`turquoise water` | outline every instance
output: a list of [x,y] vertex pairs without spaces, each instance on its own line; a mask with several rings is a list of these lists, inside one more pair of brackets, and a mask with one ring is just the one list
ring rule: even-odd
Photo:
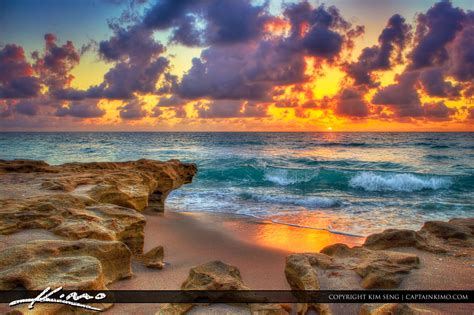
[[52,164],[76,161],[122,161],[143,158],[166,160],[174,158],[198,164],[199,173],[193,183],[173,192],[168,199],[167,208],[177,211],[201,211],[226,212],[253,216],[295,226],[326,229],[337,232],[365,235],[388,228],[417,228],[427,220],[474,216],[474,133],[468,133],[0,133],[0,159],[40,159]]

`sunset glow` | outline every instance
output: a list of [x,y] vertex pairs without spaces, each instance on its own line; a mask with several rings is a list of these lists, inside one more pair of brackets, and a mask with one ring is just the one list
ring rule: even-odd
[[[168,131],[473,131],[474,109],[472,102],[474,75],[473,45],[474,21],[471,1],[420,1],[415,4],[405,1],[388,5],[373,5],[373,1],[330,1],[326,3],[234,0],[221,2],[201,1],[179,5],[172,1],[93,1],[89,4],[48,0],[42,5],[35,1],[2,2],[0,49],[0,130]],[[83,26],[83,14],[93,11],[92,20]]]

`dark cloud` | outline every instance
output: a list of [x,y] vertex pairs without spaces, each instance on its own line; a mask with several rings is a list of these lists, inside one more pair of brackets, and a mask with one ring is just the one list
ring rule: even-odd
[[417,19],[417,23],[416,36],[415,40],[416,44],[411,54],[411,69],[417,69],[430,66],[438,66],[443,65],[448,58],[446,47],[447,44],[454,40],[457,32],[461,30],[466,16],[462,9],[453,7],[450,1],[441,1],[433,5],[425,14],[420,14]]
[[344,88],[339,95],[337,99],[335,110],[336,114],[341,116],[358,117],[364,117],[368,116],[369,112],[368,104],[363,97],[363,92],[357,90],[353,88]]
[[474,12],[470,11],[463,25],[463,30],[459,32],[454,40],[448,48],[449,59],[448,68],[448,73],[458,80],[463,81],[474,81]]
[[423,116],[434,120],[445,120],[449,119],[449,117],[457,112],[457,110],[456,109],[447,107],[444,103],[445,102],[438,102],[434,103],[425,103],[423,106]]
[[34,76],[34,70],[31,65],[27,62],[23,48],[17,45],[11,44],[3,47],[0,51],[0,98],[6,99],[11,98],[25,98],[37,96],[40,92],[41,87],[39,79]]
[[45,42],[45,50],[43,56],[38,52],[33,52],[33,57],[36,61],[34,67],[43,82],[52,90],[64,88],[69,86],[74,77],[69,73],[80,61],[80,53],[76,49],[71,41],[67,41],[64,45],[60,46],[56,45],[57,39],[54,34],[47,34],[44,36]]
[[130,101],[123,106],[119,108],[120,112],[120,117],[125,120],[138,120],[148,116],[148,112],[147,111],[143,109],[144,103],[136,99]]
[[204,30],[206,43],[211,44],[225,44],[240,43],[260,38],[263,30],[263,26],[268,17],[266,14],[266,5],[258,6],[253,6],[249,0],[229,0],[223,1],[215,0],[210,2],[205,14],[205,17],[208,24],[206,29]]
[[201,59],[193,58],[191,69],[183,77],[176,91],[181,97],[191,99],[206,97],[217,99],[264,99],[272,87],[270,83],[263,81],[255,81],[247,80],[245,69],[255,65],[250,49],[253,49],[246,44],[230,47],[226,46],[220,47],[214,46],[204,50],[201,55]]
[[[314,8],[306,1],[295,4],[287,5],[284,14],[290,21],[292,33],[290,37],[294,40],[293,45],[298,46],[303,49],[305,54],[317,57],[325,58],[330,60],[338,56],[342,49],[344,41],[353,41],[347,34],[352,31],[352,35],[356,35],[351,28],[351,24],[344,19],[340,14],[338,9],[333,6],[327,8],[323,5]],[[310,28],[305,33],[305,27]]]
[[428,68],[422,71],[420,75],[420,81],[426,93],[431,96],[438,97],[456,97],[460,96],[460,86],[454,85],[450,82],[444,80],[444,69],[438,67],[433,68]]
[[[192,67],[183,77],[174,89],[181,97],[189,99],[203,98],[220,99],[233,99],[266,100],[270,98],[270,93],[275,86],[300,83],[306,81],[305,69],[306,65],[305,56],[310,55],[320,57],[320,63],[324,60],[330,61],[339,55],[344,41],[348,40],[348,32],[353,31],[351,24],[344,20],[334,6],[326,9],[323,5],[315,8],[306,2],[288,5],[284,11],[285,16],[291,23],[292,31],[288,38],[282,35],[276,36],[263,36],[256,42],[246,42],[230,45],[213,45],[202,51],[200,58],[193,59]],[[311,25],[308,31],[301,29],[304,23]]]
[[474,121],[474,107],[470,107],[468,110],[468,119],[473,119]]
[[416,88],[416,84],[418,79],[419,73],[415,71],[411,72],[407,72],[399,76],[398,76],[396,84],[389,85],[379,90],[372,99],[373,104],[389,106],[392,110],[393,109],[398,117],[417,117],[423,114],[419,96]]
[[153,36],[153,32],[140,26],[133,26],[128,29],[119,28],[115,30],[114,35],[108,40],[100,42],[99,51],[105,60],[115,62],[115,66],[105,74],[103,83],[88,90],[86,94],[89,97],[100,97],[112,99],[130,99],[134,97],[134,93],[157,93],[156,84],[160,77],[168,70],[169,64],[169,60],[161,55],[165,50],[164,46],[155,40]]
[[158,30],[172,29],[170,41],[190,46],[242,43],[251,40],[259,38],[262,32],[264,23],[267,21],[268,17],[265,4],[261,6],[255,6],[248,0],[231,0],[221,1],[217,0],[185,1],[163,0],[158,2],[146,12],[143,22],[143,26],[149,29]]
[[220,100],[218,101],[214,101],[209,104],[201,104],[195,105],[195,109],[196,109],[200,118],[226,118],[249,117],[266,117],[266,106],[262,104],[254,104],[250,102],[235,101],[228,101]]
[[108,61],[124,61],[129,60],[131,63],[148,62],[165,51],[164,46],[154,40],[152,31],[139,26],[134,26],[129,29],[119,28],[116,29],[114,35],[108,39],[99,43],[99,52],[104,59]]
[[16,112],[20,114],[30,116],[34,116],[38,114],[39,110],[40,107],[38,103],[32,100],[21,100],[21,101],[17,103],[14,107]]
[[405,19],[396,13],[390,19],[378,39],[379,44],[375,46],[365,48],[361,53],[357,62],[349,64],[345,67],[348,74],[354,78],[356,85],[363,84],[373,84],[374,82],[370,72],[377,70],[389,70],[392,66],[392,60],[394,60],[396,64],[402,62],[402,53],[410,36],[410,26],[405,23]]
[[176,21],[185,16],[186,10],[198,3],[203,1],[185,0],[181,0],[177,1],[173,0],[161,0],[156,2],[156,4],[148,10],[144,18],[143,22],[146,27],[153,29],[161,30],[170,28],[176,25]]
[[185,103],[182,99],[175,95],[173,95],[169,97],[163,97],[159,99],[157,106],[160,107],[170,107],[174,106],[181,105],[184,103]]
[[94,100],[86,100],[88,101],[73,102],[69,104],[69,106],[62,107],[58,108],[55,114],[57,116],[68,116],[80,118],[94,118],[101,117],[105,114],[105,110],[98,107],[98,102]]

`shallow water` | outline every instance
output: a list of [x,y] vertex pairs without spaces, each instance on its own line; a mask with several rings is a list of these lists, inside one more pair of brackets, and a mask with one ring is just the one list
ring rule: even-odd
[[0,133],[0,159],[24,158],[45,160],[52,164],[76,161],[122,161],[143,158],[166,160],[174,158],[198,164],[199,173],[193,183],[173,192],[168,199],[167,207],[177,211],[202,211],[227,212],[254,216],[282,223],[311,228],[325,229],[350,234],[365,235],[391,227],[402,228],[419,228],[424,221],[429,220],[472,216],[474,212],[474,133],[469,133]]

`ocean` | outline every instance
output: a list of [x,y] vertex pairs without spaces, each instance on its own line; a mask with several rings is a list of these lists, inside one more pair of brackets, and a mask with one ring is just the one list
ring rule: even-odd
[[0,133],[0,159],[38,159],[53,164],[77,161],[123,161],[143,158],[163,160],[177,159],[198,164],[198,174],[193,182],[171,193],[166,204],[168,210],[219,212],[245,215],[304,228],[322,229],[352,235],[366,235],[389,228],[403,228],[418,229],[426,220],[447,220],[454,217],[468,217],[474,215],[474,133],[141,133],[137,132],[83,133],[26,133]]

